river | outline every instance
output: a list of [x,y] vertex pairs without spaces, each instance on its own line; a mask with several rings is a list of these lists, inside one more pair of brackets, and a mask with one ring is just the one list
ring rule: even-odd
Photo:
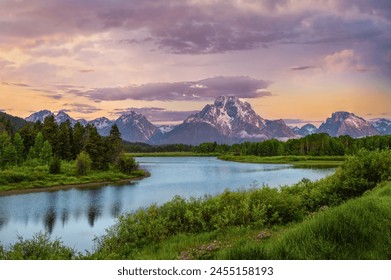
[[150,172],[151,176],[144,179],[126,184],[80,189],[75,188],[64,190],[4,196],[0,197],[0,243],[6,246],[17,241],[17,237],[30,238],[37,232],[49,232],[53,238],[60,238],[64,244],[83,252],[87,250],[92,251],[94,244],[93,239],[105,233],[105,229],[113,225],[120,214],[133,211],[141,207],[145,207],[155,203],[159,205],[172,199],[176,194],[186,198],[220,194],[226,189],[233,190],[246,189],[268,185],[272,187],[295,184],[303,178],[314,180],[322,178],[334,172],[334,168],[326,169],[310,169],[294,168],[290,165],[276,164],[250,164],[221,161],[210,157],[146,157],[137,159],[141,168]]

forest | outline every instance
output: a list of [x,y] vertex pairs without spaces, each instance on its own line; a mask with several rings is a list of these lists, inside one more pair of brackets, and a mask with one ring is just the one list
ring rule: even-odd
[[[100,136],[93,125],[82,126],[79,122],[73,128],[68,120],[58,125],[55,121],[53,116],[48,116],[44,122],[28,123],[17,130],[8,121],[0,120],[0,134],[0,166],[1,170],[0,185],[0,190],[6,190],[18,188],[28,188],[32,187],[82,183],[88,182],[125,179],[139,167],[133,158],[124,155],[121,135],[116,125],[112,127],[109,136],[105,137]],[[139,171],[132,175],[140,175],[143,171]]]

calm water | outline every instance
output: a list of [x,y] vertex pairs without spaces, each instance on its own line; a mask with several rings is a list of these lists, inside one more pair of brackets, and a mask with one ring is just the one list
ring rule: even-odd
[[0,197],[0,241],[4,246],[16,242],[18,235],[27,238],[38,232],[49,232],[52,237],[59,237],[67,245],[82,251],[93,249],[93,238],[105,233],[105,229],[114,224],[119,214],[129,212],[154,203],[161,204],[169,200],[176,195],[187,197],[200,197],[206,194],[215,195],[220,193],[227,189],[234,190],[251,188],[265,184],[275,187],[298,182],[303,178],[316,180],[331,174],[335,169],[303,169],[293,168],[289,165],[257,164],[249,164],[220,161],[214,158],[200,158],[196,157],[176,158],[139,158],[140,167],[151,172],[151,177],[124,185],[118,186],[110,185],[98,188],[80,189],[71,189],[58,191],[26,194]]

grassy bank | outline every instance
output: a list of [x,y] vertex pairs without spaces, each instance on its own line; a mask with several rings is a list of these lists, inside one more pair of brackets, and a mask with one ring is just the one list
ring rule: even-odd
[[32,190],[52,189],[69,186],[71,187],[104,183],[115,182],[131,179],[141,178],[147,175],[143,170],[138,170],[134,171],[129,175],[123,173],[112,167],[106,171],[100,171],[94,170],[90,172],[85,176],[77,176],[76,171],[75,162],[70,162],[62,161],[61,174],[50,174],[48,166],[41,166],[33,167],[29,166],[15,167],[0,172],[0,195],[5,195],[17,192],[24,192]]
[[252,155],[242,156],[238,156],[230,154],[226,154],[218,157],[219,159],[229,161],[239,162],[254,163],[277,164],[292,164],[299,167],[313,167],[317,166],[334,167],[341,165],[347,158],[346,156],[281,156],[261,157]]
[[372,191],[359,198],[350,200],[336,207],[330,208],[324,208],[307,216],[303,221],[282,226],[260,226],[256,227],[244,226],[229,227],[225,229],[195,234],[178,234],[158,243],[142,247],[133,257],[137,259],[244,259],[252,260],[257,259],[274,259],[278,260],[293,259],[318,260],[337,259],[375,259],[379,260],[391,258],[391,207],[391,183],[380,185]]
[[[32,240],[22,240],[5,251],[0,245],[0,257],[4,259],[56,258],[47,247],[57,251],[58,258],[104,259],[387,259],[391,258],[391,182],[391,150],[370,152],[361,150],[356,156],[347,158],[333,175],[315,182],[304,179],[297,184],[276,189],[267,187],[235,192],[227,191],[217,196],[188,199],[177,197],[161,206],[153,205],[122,216],[115,225],[108,229],[106,234],[96,239],[96,247],[93,252],[83,255],[77,253],[67,247],[39,236]],[[43,252],[37,256],[36,251]]]
[[125,154],[134,157],[216,157],[220,155],[219,153],[205,153],[187,152],[152,152],[148,153],[129,153]]

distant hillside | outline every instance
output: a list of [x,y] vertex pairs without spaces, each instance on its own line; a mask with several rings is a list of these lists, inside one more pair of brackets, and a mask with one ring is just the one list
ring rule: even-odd
[[21,128],[26,124],[27,124],[27,121],[21,118],[13,116],[3,112],[0,112],[0,132],[4,131],[5,130],[12,130],[13,133],[20,129]]

